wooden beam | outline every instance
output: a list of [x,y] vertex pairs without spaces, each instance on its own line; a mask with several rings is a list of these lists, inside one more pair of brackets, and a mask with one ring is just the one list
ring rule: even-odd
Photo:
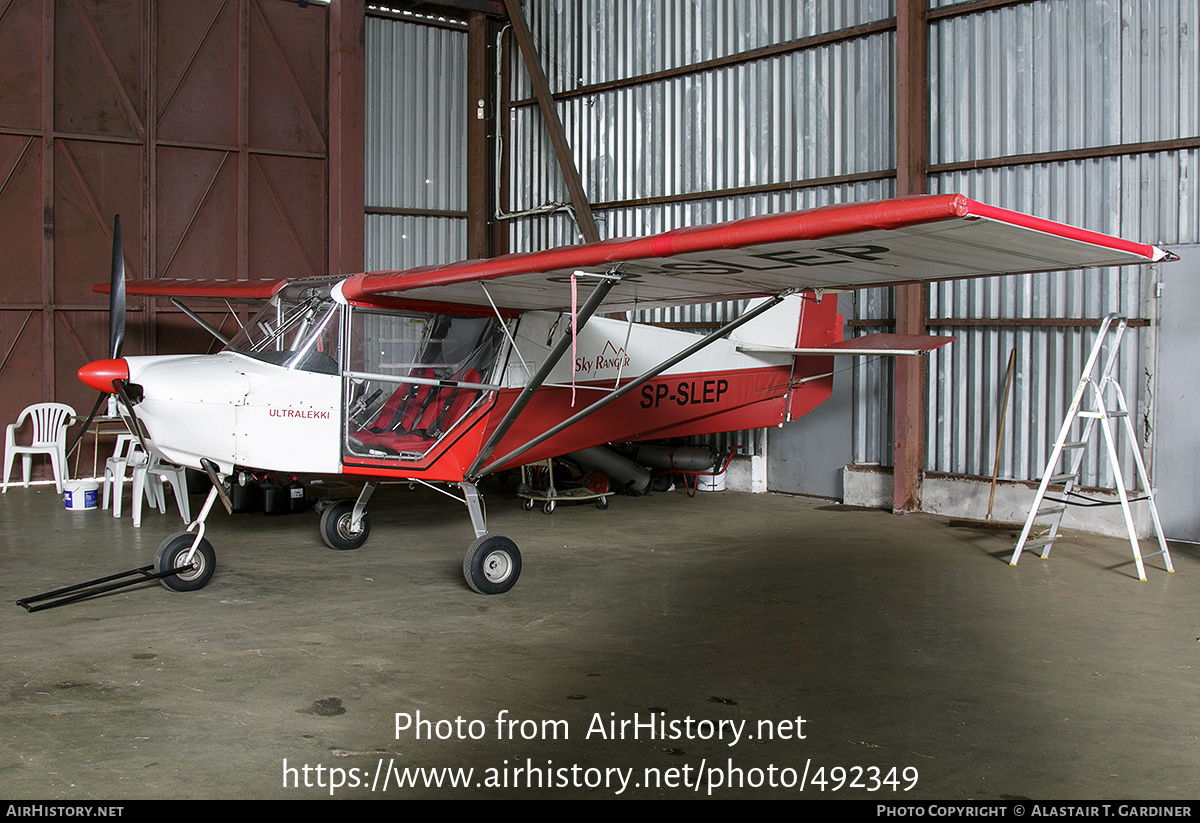
[[471,12],[468,16],[467,51],[467,110],[463,114],[467,121],[467,257],[475,259],[490,257],[493,253],[492,239],[494,207],[491,144],[488,127],[495,109],[493,97],[495,85],[489,69],[489,26],[486,15],[481,12]]
[[365,33],[365,0],[340,0],[329,7],[329,109],[327,177],[328,183],[328,273],[358,273],[364,266],[365,226]]
[[517,0],[505,0],[505,6],[527,70],[530,76],[541,113],[552,142],[561,172],[565,180],[578,226],[585,242],[596,242],[600,237],[562,123],[557,113],[547,79],[539,59],[528,24]]
[[[929,113],[928,96],[928,30],[925,15],[925,0],[898,0],[896,26],[897,196],[925,194],[927,187]],[[904,358],[894,363],[893,408],[893,512],[920,511],[925,438],[924,428],[926,364],[924,358]],[[926,286],[919,284],[895,288],[896,334],[926,334]]]
[[418,14],[437,15],[444,14],[461,16],[474,12],[478,12],[497,17],[504,16],[504,4],[498,0],[396,0],[386,4],[386,8],[404,9]]
[[[759,48],[681,66],[613,80],[581,85],[555,93],[553,97],[556,101],[597,95],[605,92],[636,87],[713,71],[754,62],[765,61],[777,57],[890,32],[895,29],[895,18],[885,18],[857,26],[825,32]],[[536,99],[515,100],[510,104],[513,109],[536,104]]]

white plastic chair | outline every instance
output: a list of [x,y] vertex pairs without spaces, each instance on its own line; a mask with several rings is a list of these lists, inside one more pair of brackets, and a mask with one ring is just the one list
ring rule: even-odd
[[107,459],[103,479],[102,509],[108,509],[112,499],[113,516],[118,519],[121,515],[123,486],[126,478],[126,471],[129,466],[137,461],[142,453],[136,438],[133,434],[126,433],[118,435],[112,456]]
[[190,504],[187,493],[186,472],[184,468],[160,461],[157,457],[152,456],[148,459],[133,464],[133,491],[131,502],[134,527],[140,527],[143,498],[154,502],[162,514],[166,511],[164,486],[164,481],[170,482],[179,511],[185,525],[191,525]]
[[[33,454],[46,454],[50,457],[58,494],[63,492],[63,482],[67,477],[67,466],[65,448],[67,428],[76,421],[75,410],[68,405],[57,403],[42,403],[29,406],[23,410],[15,423],[7,426],[5,438],[5,460],[2,492],[6,494],[13,461],[17,455],[21,454],[24,488],[29,486]],[[28,418],[32,426],[31,445],[17,445],[16,434]]]

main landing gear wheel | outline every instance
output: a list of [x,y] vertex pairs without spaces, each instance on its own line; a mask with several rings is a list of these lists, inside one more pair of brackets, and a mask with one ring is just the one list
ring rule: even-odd
[[520,551],[512,540],[503,536],[486,534],[474,541],[468,549],[463,562],[463,571],[466,582],[475,591],[482,594],[498,594],[506,592],[514,586],[520,574],[522,562]]
[[344,500],[329,507],[322,514],[320,524],[321,536],[328,547],[338,550],[352,550],[360,548],[366,541],[370,532],[370,515],[364,511],[357,530],[352,529],[352,520],[355,500]]
[[168,537],[158,548],[155,558],[155,569],[160,573],[176,569],[187,569],[174,575],[160,578],[161,584],[168,589],[177,592],[195,591],[201,589],[209,582],[215,569],[215,551],[207,539],[201,538],[190,563],[184,562],[195,538],[195,534],[190,532],[179,532]]

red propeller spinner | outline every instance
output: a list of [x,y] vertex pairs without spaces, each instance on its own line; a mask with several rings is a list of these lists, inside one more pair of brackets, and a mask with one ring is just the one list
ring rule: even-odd
[[118,379],[129,380],[129,370],[128,363],[123,359],[103,359],[88,363],[78,370],[78,378],[87,385],[101,392],[114,393],[112,382]]

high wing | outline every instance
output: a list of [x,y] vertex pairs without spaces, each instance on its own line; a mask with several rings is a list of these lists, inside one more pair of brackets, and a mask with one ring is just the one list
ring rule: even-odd
[[[167,298],[227,300],[238,302],[259,302],[269,300],[291,281],[287,279],[268,280],[176,279],[161,279],[130,281],[126,282],[126,293],[131,296],[141,296]],[[94,292],[108,294],[111,286],[106,283],[92,286]]]
[[381,299],[467,306],[495,305],[506,311],[567,310],[565,282],[575,273],[614,274],[622,279],[605,301],[608,311],[759,297],[797,289],[848,289],[993,275],[1151,263],[1175,258],[1162,249],[978,203],[958,193],[831,206],[796,212],[753,217],[727,223],[679,229],[647,238],[614,240],[397,272],[372,272],[353,276],[341,285],[342,295],[351,302],[370,303]]
[[[256,309],[273,298],[289,284],[301,282],[309,283],[317,290],[327,290],[340,281],[341,277],[318,276],[292,279],[256,280],[210,279],[176,279],[166,278],[125,282],[124,289],[125,295],[166,299],[223,345],[229,345],[230,340],[220,329],[213,326],[193,309],[184,304],[183,300],[211,301],[223,303],[229,311],[233,313],[233,304],[248,305]],[[108,294],[111,290],[111,284],[99,284],[92,287],[93,292]]]

